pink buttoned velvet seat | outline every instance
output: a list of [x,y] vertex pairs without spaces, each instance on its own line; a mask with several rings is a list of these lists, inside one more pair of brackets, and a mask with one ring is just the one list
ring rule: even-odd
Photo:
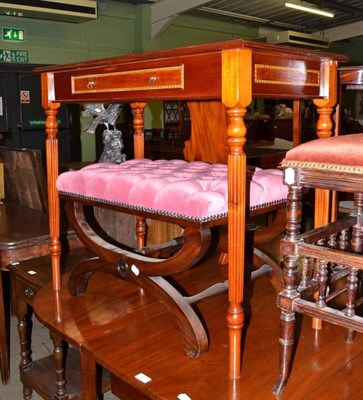
[[[289,188],[286,234],[280,245],[284,259],[284,287],[278,297],[278,305],[281,310],[280,335],[280,370],[274,389],[274,394],[280,394],[286,385],[291,368],[294,343],[295,317],[296,312],[327,321],[347,328],[346,343],[352,343],[355,331],[363,332],[363,318],[358,315],[357,305],[363,302],[359,291],[361,276],[360,272],[363,267],[363,134],[356,134],[320,139],[305,143],[290,150],[283,161],[284,179]],[[341,216],[338,220],[327,225],[302,234],[300,232],[300,223],[302,218],[301,193],[304,187],[311,188],[328,189],[354,194],[354,208],[351,215]],[[303,267],[301,279],[298,280],[298,264],[299,258]],[[334,349],[330,350],[334,358]],[[315,292],[317,297],[310,296]]]
[[[60,193],[97,202],[116,205],[136,211],[142,211],[152,213],[155,217],[162,216],[190,221],[204,222],[214,220],[222,220],[226,218],[228,209],[227,166],[223,164],[211,164],[199,161],[189,162],[181,160],[162,160],[134,159],[121,164],[105,163],[94,164],[77,171],[70,171],[60,175],[57,181],[57,187]],[[282,172],[274,169],[264,170],[257,168],[249,168],[248,172],[249,180],[249,208],[253,210],[286,201],[287,189],[282,183]]]

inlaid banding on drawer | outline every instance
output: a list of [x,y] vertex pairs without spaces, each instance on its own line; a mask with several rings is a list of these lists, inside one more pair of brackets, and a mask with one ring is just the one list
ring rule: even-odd
[[176,66],[145,69],[107,73],[93,74],[77,76],[73,76],[71,80],[72,88],[72,94],[109,92],[119,92],[143,90],[178,89],[184,89],[184,65]]
[[255,83],[278,85],[307,86],[320,87],[320,70],[301,68],[297,67],[293,67],[273,65],[255,64],[254,69],[254,77]]

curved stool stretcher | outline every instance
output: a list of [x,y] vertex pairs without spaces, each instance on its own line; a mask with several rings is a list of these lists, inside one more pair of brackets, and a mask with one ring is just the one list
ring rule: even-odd
[[[203,162],[188,162],[181,160],[158,160],[134,159],[121,164],[101,163],[92,165],[77,171],[69,171],[58,176],[57,187],[60,195],[66,202],[67,215],[76,233],[88,248],[92,249],[97,256],[76,266],[69,277],[68,286],[72,295],[80,295],[86,292],[89,277],[107,263],[112,263],[118,276],[147,290],[163,302],[176,317],[182,332],[186,353],[192,357],[197,357],[208,350],[208,340],[206,332],[192,305],[209,296],[224,292],[228,289],[228,282],[218,283],[198,294],[188,297],[181,294],[165,277],[185,270],[193,266],[203,257],[210,246],[211,240],[210,228],[227,223],[228,198],[227,175],[227,166],[223,164],[210,164]],[[161,246],[163,258],[155,258],[156,250],[131,249],[100,236],[87,220],[85,213],[87,206],[105,207],[147,218],[160,220],[180,225],[183,229],[182,237],[174,239],[170,244]],[[260,204],[276,204],[286,200],[286,188],[282,183],[282,175],[280,171],[272,170],[263,171],[257,169],[251,176],[249,191],[250,208],[258,208]]]

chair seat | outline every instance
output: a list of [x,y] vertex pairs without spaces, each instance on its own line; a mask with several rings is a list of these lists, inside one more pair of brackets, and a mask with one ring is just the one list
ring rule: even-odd
[[[77,171],[69,171],[58,176],[57,187],[60,193],[103,203],[119,205],[128,208],[202,222],[208,220],[227,216],[228,204],[227,165],[221,164],[211,164],[199,161],[189,162],[181,160],[162,160],[134,159],[121,164],[105,163],[94,164]],[[249,189],[249,206],[251,210],[286,201],[287,189],[283,184],[281,171],[274,169],[264,170],[257,168],[248,168],[248,175],[250,179]]]
[[284,168],[288,167],[320,170],[355,173],[363,173],[363,133],[359,134],[345,135],[326,138],[322,138],[307,142],[292,149],[287,152],[285,158],[280,165]]

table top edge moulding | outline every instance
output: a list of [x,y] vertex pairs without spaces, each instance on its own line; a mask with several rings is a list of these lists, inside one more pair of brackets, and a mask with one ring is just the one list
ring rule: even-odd
[[337,62],[347,62],[346,56],[312,50],[304,50],[283,46],[272,45],[240,39],[230,41],[129,55],[62,65],[37,68],[36,72],[49,74],[49,79],[54,81],[48,96],[50,101],[85,102],[97,101],[101,92],[104,100],[109,102],[122,101],[159,100],[162,91],[162,100],[179,98],[187,100],[210,99],[220,99],[222,62],[220,56],[222,52],[233,50],[248,50],[252,52],[254,68],[254,97],[275,97],[278,93],[281,97],[308,98],[325,97],[326,93],[322,91],[322,83],[325,73],[320,67],[322,61],[329,62],[333,60]]
[[339,75],[340,85],[356,85],[361,89],[359,86],[363,85],[363,66],[351,66],[347,67],[340,67],[339,70]]
[[42,72],[69,71],[77,71],[87,65],[87,68],[110,67],[110,64],[119,64],[136,62],[161,59],[178,56],[189,56],[195,54],[202,54],[216,52],[236,48],[250,48],[256,51],[259,51],[277,54],[284,54],[294,56],[298,54],[304,59],[315,59],[320,60],[324,59],[329,60],[333,59],[342,62],[347,62],[349,57],[340,54],[323,51],[297,48],[288,46],[268,44],[261,42],[253,41],[242,39],[235,39],[233,40],[223,41],[199,45],[194,45],[163,50],[158,50],[141,53],[137,53],[112,57],[65,64],[41,67],[35,69],[35,72],[42,73]]
[[229,289],[229,302],[227,321],[230,337],[230,377],[236,380],[240,375],[241,351],[241,335],[244,319],[242,304],[243,295],[245,210],[246,160],[243,148],[246,141],[246,129],[244,118],[248,106],[254,97],[281,98],[296,100],[313,99],[318,108],[317,134],[321,137],[331,136],[333,127],[331,117],[337,98],[337,63],[349,61],[346,56],[325,52],[273,45],[239,39],[230,41],[122,56],[63,65],[38,68],[34,71],[42,75],[42,103],[46,113],[47,151],[50,228],[53,277],[53,286],[56,291],[60,289],[59,261],[61,249],[59,239],[59,201],[55,183],[58,174],[57,111],[61,102],[85,103],[90,102],[130,102],[134,113],[134,128],[135,158],[142,158],[144,153],[142,112],[148,100],[220,100],[226,107],[228,119],[227,137],[230,150],[228,165]]

